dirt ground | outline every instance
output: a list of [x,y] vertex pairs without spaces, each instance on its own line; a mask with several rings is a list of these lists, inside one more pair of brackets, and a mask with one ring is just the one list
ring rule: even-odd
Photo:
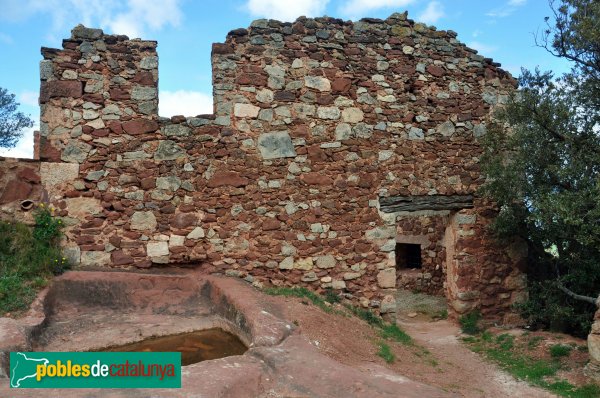
[[[458,327],[450,321],[443,319],[446,315],[444,299],[400,291],[398,295],[399,310],[397,324],[412,337],[414,343],[404,345],[400,343],[387,341],[395,357],[395,362],[387,363],[378,354],[378,343],[384,341],[377,330],[364,321],[352,315],[340,304],[334,304],[332,313],[325,312],[305,298],[261,295],[256,299],[271,310],[273,314],[295,324],[301,334],[309,338],[311,344],[322,353],[336,361],[363,371],[367,374],[382,374],[381,369],[390,369],[389,375],[404,376],[412,380],[441,389],[449,393],[464,397],[553,397],[550,393],[517,380],[494,364],[475,353],[461,340],[463,336]],[[566,370],[557,375],[578,386],[589,382],[583,374],[583,368],[589,357],[584,348],[585,341],[564,335],[545,332],[530,332],[520,329],[507,330],[489,329],[492,334],[511,333],[515,338],[515,343],[529,346],[528,354],[539,359],[550,359],[550,346],[557,344],[573,345],[573,349],[570,355],[561,359]],[[532,339],[540,344],[530,345]]]
[[[324,353],[342,363],[368,371],[383,366],[413,380],[428,384],[465,397],[550,397],[554,395],[516,379],[469,349],[460,339],[462,335],[458,327],[448,320],[435,320],[420,312],[418,316],[407,311],[400,311],[398,325],[414,338],[414,345],[402,345],[398,343],[389,343],[397,359],[390,365],[377,355],[377,342],[381,340],[376,330],[360,319],[338,314],[327,314],[304,299],[284,297],[268,297],[279,304],[285,313],[281,315],[298,325],[303,333]],[[584,351],[574,350],[570,372],[560,376],[578,384],[584,382],[582,370],[586,360]],[[556,340],[566,344],[577,339],[548,333],[539,347],[539,358],[547,354],[547,345]],[[582,345],[586,341],[578,340],[575,344]],[[515,330],[510,332],[519,335],[522,331]]]

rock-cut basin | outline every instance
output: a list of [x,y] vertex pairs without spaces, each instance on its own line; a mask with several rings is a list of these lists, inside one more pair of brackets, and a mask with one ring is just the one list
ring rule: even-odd
[[0,318],[0,396],[29,397],[31,391],[8,388],[8,352],[13,351],[179,351],[183,353],[182,388],[155,390],[45,390],[38,396],[65,397],[93,396],[132,397],[158,396],[166,397],[271,397],[286,396],[321,397],[442,397],[453,396],[436,388],[413,381],[382,367],[368,372],[339,363],[321,352],[293,324],[280,316],[284,312],[278,303],[241,280],[226,277],[202,275],[196,272],[148,273],[84,271],[70,271],[55,279],[50,287],[39,296],[26,317],[19,319]]

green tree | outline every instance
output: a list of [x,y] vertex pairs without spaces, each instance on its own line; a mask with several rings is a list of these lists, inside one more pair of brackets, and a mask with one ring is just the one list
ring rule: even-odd
[[536,43],[556,56],[570,61],[572,67],[569,72],[557,78],[550,72],[523,70],[519,80],[520,88],[511,98],[507,106],[498,112],[497,118],[484,141],[486,153],[481,161],[488,178],[483,191],[498,202],[501,209],[493,227],[500,238],[506,238],[517,235],[527,240],[530,250],[529,266],[530,300],[522,307],[525,315],[538,324],[582,335],[587,333],[596,307],[594,302],[600,291],[600,3],[596,0],[563,0],[558,4],[550,2],[553,17],[546,18],[547,29],[536,37]]
[[15,100],[15,95],[10,93],[5,89],[0,86],[0,147],[10,148],[15,146],[17,142],[23,134],[23,129],[32,127],[34,123],[33,120],[21,112],[17,111],[19,104]]

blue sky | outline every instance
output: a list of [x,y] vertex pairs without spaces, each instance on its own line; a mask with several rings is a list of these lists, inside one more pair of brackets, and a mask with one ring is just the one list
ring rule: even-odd
[[[552,15],[546,0],[286,0],[225,0],[208,2],[188,0],[0,0],[0,85],[16,95],[23,111],[37,121],[39,117],[38,105],[40,46],[60,48],[62,39],[69,37],[71,28],[80,22],[90,27],[101,27],[106,32],[157,40],[159,57],[159,113],[163,116],[182,114],[187,116],[212,112],[210,55],[211,43],[224,41],[227,32],[233,29],[248,26],[252,20],[263,17],[291,21],[300,15],[313,16],[329,16],[354,20],[366,17],[386,18],[392,13],[408,10],[410,18],[435,26],[439,29],[450,29],[458,32],[458,39],[486,56],[492,58],[517,77],[521,67],[565,72],[569,65],[535,46],[534,33],[544,29],[544,17]],[[0,150],[2,156],[32,157],[32,132],[28,131],[14,150]]]

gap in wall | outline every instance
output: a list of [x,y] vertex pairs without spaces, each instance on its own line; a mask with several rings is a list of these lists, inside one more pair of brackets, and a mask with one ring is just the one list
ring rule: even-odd
[[395,252],[396,265],[396,269],[400,270],[403,269],[421,269],[422,265],[421,252],[421,244],[416,244],[396,243]]

